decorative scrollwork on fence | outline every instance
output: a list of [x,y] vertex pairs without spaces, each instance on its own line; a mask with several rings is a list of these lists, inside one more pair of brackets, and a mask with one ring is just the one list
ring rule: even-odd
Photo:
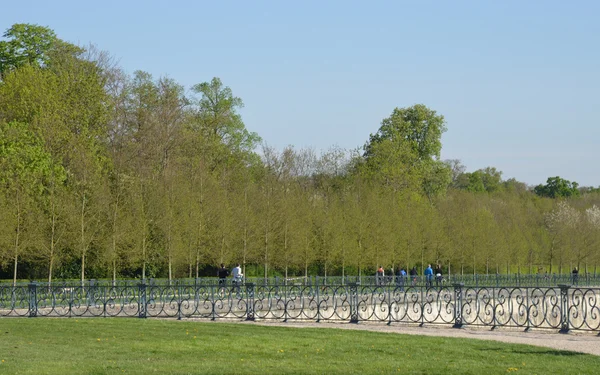
[[116,316],[219,319],[341,321],[352,322],[371,321],[393,323],[468,325],[490,327],[512,327],[591,331],[600,331],[600,288],[586,288],[563,285],[556,287],[477,287],[458,284],[451,286],[423,286],[392,282],[382,285],[362,285],[355,283],[332,285],[279,285],[246,283],[223,285],[196,283],[150,284],[116,283],[109,285],[48,285],[32,283],[28,285],[0,286],[0,317],[112,317]]

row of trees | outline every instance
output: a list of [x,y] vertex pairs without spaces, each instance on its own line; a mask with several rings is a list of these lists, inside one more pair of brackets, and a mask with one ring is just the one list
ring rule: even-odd
[[557,177],[532,190],[516,180],[502,181],[500,172],[493,167],[469,173],[458,161],[440,161],[441,135],[446,130],[444,117],[423,105],[395,109],[368,140],[362,152],[334,148],[318,154],[311,150],[274,150],[263,143],[258,135],[247,130],[238,111],[244,104],[217,78],[193,86],[189,92],[170,78],[155,78],[141,70],[128,77],[104,52],[78,47],[59,39],[51,29],[34,25],[16,24],[6,32],[0,48],[0,275],[13,278],[52,278],[127,277],[198,277],[220,263],[243,263],[247,273],[296,275],[371,274],[377,265],[406,266],[443,263],[450,272],[535,272],[541,264],[550,272],[562,272],[566,266],[595,267],[600,261],[600,193],[588,188],[581,195],[577,185]]

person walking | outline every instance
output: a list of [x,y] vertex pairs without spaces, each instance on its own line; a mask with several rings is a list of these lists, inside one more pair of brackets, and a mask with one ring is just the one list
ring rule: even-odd
[[226,283],[226,279],[229,275],[229,270],[225,267],[223,263],[221,263],[221,267],[218,269],[217,274],[219,281],[219,290],[222,291],[224,290]]
[[572,282],[574,286],[577,286],[578,284],[578,267],[574,267],[574,269],[572,271]]
[[442,276],[442,268],[440,264],[437,264],[434,271],[435,277],[436,287],[437,287],[441,286],[443,277]]
[[376,274],[376,285],[381,285],[383,284],[384,276],[385,273],[383,267],[381,266],[378,267]]
[[433,270],[430,263],[428,266],[425,270],[424,273],[426,280],[426,287],[428,288],[432,287],[433,275]]
[[417,282],[417,278],[418,274],[416,266],[414,266],[410,271],[409,273],[411,278],[411,282],[412,286],[415,286]]
[[406,272],[403,268],[399,266],[397,270],[395,275],[396,277],[396,283],[397,287],[399,287],[401,291],[404,291],[404,287],[406,276]]
[[242,270],[239,263],[237,263],[236,267],[233,268],[232,273],[233,283],[236,291],[239,295],[240,290],[240,286],[243,280],[243,275]]

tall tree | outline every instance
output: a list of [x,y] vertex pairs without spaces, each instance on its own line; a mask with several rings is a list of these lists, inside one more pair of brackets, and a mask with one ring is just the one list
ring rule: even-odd
[[38,67],[47,65],[50,59],[50,51],[60,45],[66,46],[68,44],[57,38],[55,32],[47,27],[31,24],[13,24],[2,36],[8,40],[0,41],[0,81],[3,75],[10,71],[21,67],[25,65],[29,65]]
[[49,154],[45,152],[42,141],[37,135],[33,133],[27,124],[16,122],[4,123],[0,121],[0,185],[5,196],[4,202],[3,226],[10,228],[9,236],[2,238],[5,250],[4,254],[12,260],[13,268],[13,283],[16,283],[19,260],[24,250],[34,242],[37,226],[35,211],[37,211],[36,198],[44,192],[44,182],[53,180],[55,176],[64,176],[64,173],[60,167],[56,166]]
[[364,148],[365,165],[367,170],[372,172],[375,176],[383,179],[388,185],[392,181],[401,182],[400,187],[407,187],[411,188],[415,185],[430,198],[444,191],[451,181],[450,168],[440,161],[441,137],[446,130],[444,117],[432,110],[421,104],[406,108],[395,108],[390,117],[383,120],[377,133],[371,134],[369,140]]
[[211,170],[216,170],[235,163],[246,165],[259,162],[259,158],[254,151],[261,139],[256,133],[250,132],[246,129],[238,110],[244,106],[241,99],[234,96],[230,88],[223,85],[220,79],[215,77],[209,82],[204,82],[193,86],[191,91],[202,96],[194,100],[195,108],[195,120],[192,124],[193,129],[199,132],[203,141],[204,152],[208,156],[206,160]]

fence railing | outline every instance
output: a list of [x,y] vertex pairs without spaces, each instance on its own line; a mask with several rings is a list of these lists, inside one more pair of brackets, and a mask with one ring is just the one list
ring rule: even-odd
[[[393,276],[332,276],[282,277],[248,277],[243,281],[257,285],[276,285],[281,286],[300,285],[304,286],[329,285],[347,285],[351,283],[359,283],[363,285],[395,285],[400,283],[413,286],[428,286],[429,284],[439,286],[461,283],[478,287],[551,287],[561,284],[567,284],[585,287],[600,287],[600,274],[587,273],[576,276],[564,274],[459,274],[444,275],[440,279],[434,276],[430,279],[422,275],[414,276],[407,275],[402,277]],[[219,281],[216,277],[176,279],[171,280],[165,279],[157,279],[105,280],[88,279],[83,281],[77,280],[66,280],[55,281],[50,284],[40,281],[37,285],[44,286],[71,287],[86,286],[118,287],[135,286],[143,282],[149,285],[166,286],[191,285],[198,286],[207,286],[218,285]],[[1,280],[0,285],[13,285],[10,280]],[[21,281],[15,285],[26,286],[31,282]],[[226,282],[230,285],[232,281],[230,277]]]
[[379,285],[352,283],[333,285],[292,285],[243,283],[224,285],[202,285],[181,282],[171,285],[160,285],[141,282],[136,285],[114,286],[110,285],[60,286],[34,283],[24,286],[0,286],[0,317],[145,317],[255,320],[259,319],[360,322],[375,321],[388,323],[441,324],[456,326],[515,327],[526,329],[536,328],[555,329],[563,332],[574,330],[598,332],[600,328],[600,288],[577,287],[568,285],[549,287],[504,287],[466,286],[462,284],[424,286],[401,283],[391,283]]

